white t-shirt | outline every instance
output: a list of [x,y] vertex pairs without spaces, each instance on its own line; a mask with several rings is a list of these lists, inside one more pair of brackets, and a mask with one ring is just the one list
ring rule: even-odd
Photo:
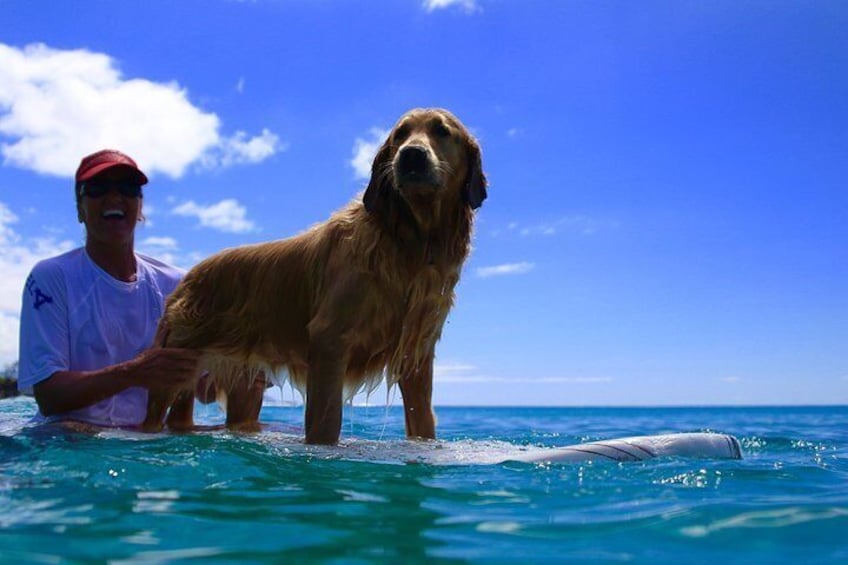
[[[164,310],[164,300],[177,286],[185,272],[151,258],[136,254],[137,280],[130,283],[117,280],[94,263],[82,247],[40,262],[33,269],[25,285],[21,314],[18,388],[21,392],[32,395],[34,385],[59,371],[83,371],[96,370],[132,359],[152,345],[158,322]],[[103,426],[130,426],[140,424],[146,415],[147,389],[139,387],[133,387],[88,407],[48,418],[37,416],[40,421],[75,420]]]

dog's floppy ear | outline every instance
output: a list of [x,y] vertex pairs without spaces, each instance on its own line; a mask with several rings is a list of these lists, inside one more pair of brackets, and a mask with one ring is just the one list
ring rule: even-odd
[[363,202],[367,211],[371,213],[377,212],[380,201],[386,197],[386,191],[392,189],[391,154],[391,145],[389,140],[387,139],[377,153],[372,163],[371,178],[363,196]]
[[479,208],[487,197],[487,180],[482,168],[481,149],[474,139],[468,139],[468,159],[469,167],[466,182],[463,188],[463,200],[473,209]]

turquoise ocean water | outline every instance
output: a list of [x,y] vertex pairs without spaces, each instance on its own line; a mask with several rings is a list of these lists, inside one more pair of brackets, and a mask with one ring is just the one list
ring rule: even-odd
[[[186,435],[145,435],[118,431],[90,434],[24,425],[35,407],[31,399],[0,400],[0,563],[155,563],[159,562],[252,563],[848,563],[848,407],[662,408],[438,408],[440,442],[413,444],[402,439],[403,419],[400,407],[348,408],[340,448],[311,448],[300,443],[302,409],[267,405],[261,416],[270,428],[261,434],[241,435],[218,431]],[[616,437],[693,431],[715,431],[735,435],[742,444],[744,460],[663,458],[631,463],[483,464],[529,445],[552,447]],[[201,420],[219,422],[216,409],[203,408]]]

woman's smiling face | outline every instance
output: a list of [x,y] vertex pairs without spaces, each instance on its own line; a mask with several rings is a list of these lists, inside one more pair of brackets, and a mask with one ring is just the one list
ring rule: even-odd
[[141,218],[142,202],[141,191],[137,197],[125,194],[118,188],[122,184],[137,183],[136,177],[131,170],[121,167],[113,167],[85,182],[107,188],[103,194],[93,196],[86,193],[84,186],[78,202],[78,219],[86,225],[87,240],[105,244],[121,244],[132,243],[136,226]]

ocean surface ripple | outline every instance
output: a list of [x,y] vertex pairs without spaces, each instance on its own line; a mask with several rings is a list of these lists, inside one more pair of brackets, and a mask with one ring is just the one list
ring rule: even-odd
[[[662,563],[848,563],[848,407],[620,408],[438,408],[440,441],[411,443],[403,438],[403,416],[400,407],[347,408],[342,445],[331,448],[302,445],[302,408],[266,406],[261,418],[269,427],[259,434],[235,434],[222,430],[179,435],[110,430],[94,434],[26,425],[36,406],[27,398],[0,401],[0,555],[4,562],[113,562],[368,563],[639,562]],[[601,462],[534,464],[512,462],[488,464],[506,454],[529,447],[556,447],[617,437],[710,430],[737,436],[743,449],[742,461],[670,457],[629,463]],[[221,421],[216,407],[201,407],[201,419],[212,425]]]

